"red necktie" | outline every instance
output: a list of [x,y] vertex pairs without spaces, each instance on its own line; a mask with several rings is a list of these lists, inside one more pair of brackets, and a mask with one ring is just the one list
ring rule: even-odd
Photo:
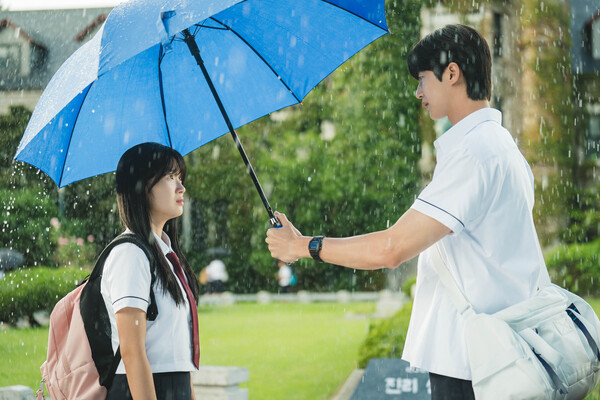
[[173,252],[168,252],[166,256],[173,266],[175,273],[185,289],[190,307],[192,318],[192,332],[193,354],[193,361],[196,368],[199,368],[199,340],[198,317],[198,312],[196,302],[192,292],[186,280],[177,255]]

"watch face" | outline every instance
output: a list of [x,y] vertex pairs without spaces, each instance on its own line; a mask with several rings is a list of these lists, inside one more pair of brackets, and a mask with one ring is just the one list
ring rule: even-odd
[[310,240],[312,241],[309,244],[309,249],[316,250],[318,247],[318,241],[314,240]]

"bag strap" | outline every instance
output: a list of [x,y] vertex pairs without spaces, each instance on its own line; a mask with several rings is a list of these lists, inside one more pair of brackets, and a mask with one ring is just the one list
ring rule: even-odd
[[431,246],[435,248],[430,251],[433,266],[440,279],[457,310],[462,315],[470,311],[470,313],[474,313],[472,306],[459,286],[455,279],[452,275],[447,265],[442,256],[439,242]]
[[154,321],[158,314],[153,288],[156,278],[155,273],[157,267],[155,257],[153,252],[146,242],[141,239],[136,235],[132,233],[122,233],[111,241],[103,250],[97,260],[92,272],[85,280],[89,280],[93,277],[98,278],[102,276],[106,259],[112,249],[118,245],[125,243],[132,243],[141,248],[144,252],[149,261],[151,274],[150,295],[150,301],[147,312],[146,319],[150,321]]
[[[151,274],[150,294],[149,292],[150,300],[146,316],[146,320],[153,321],[158,317],[158,310],[154,293],[153,288],[156,279],[155,272],[158,265],[153,252],[147,243],[133,233],[123,233],[111,241],[103,250],[99,256],[91,273],[81,284],[86,281],[100,281],[103,273],[105,262],[111,250],[117,245],[125,243],[132,243],[141,248],[144,252],[149,261]],[[118,366],[121,360],[120,345],[119,345],[112,359],[110,367],[107,372],[106,379],[101,382],[105,387],[110,388]]]

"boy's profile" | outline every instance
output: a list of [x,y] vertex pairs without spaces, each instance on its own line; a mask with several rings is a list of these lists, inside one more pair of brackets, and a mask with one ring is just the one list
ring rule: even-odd
[[510,134],[501,124],[501,112],[490,107],[491,89],[491,55],[485,39],[475,30],[463,25],[448,25],[427,36],[416,44],[408,56],[409,71],[418,81],[416,95],[433,119],[447,117],[453,126],[434,142],[437,161],[431,183],[422,190],[410,208],[388,229],[354,237],[330,238],[303,236],[283,214],[276,214],[284,227],[268,230],[266,241],[273,257],[289,262],[305,257],[357,269],[395,268],[405,261],[419,255],[415,298],[403,356],[413,366],[429,372],[433,399],[474,399],[464,331],[464,322],[452,303],[433,267],[433,252],[439,249],[453,276],[477,312],[492,313],[533,296],[537,292],[538,279],[546,268],[533,221],[534,189],[532,172]]

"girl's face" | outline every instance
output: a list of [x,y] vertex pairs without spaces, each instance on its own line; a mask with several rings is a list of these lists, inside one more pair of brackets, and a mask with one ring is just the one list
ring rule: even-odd
[[184,200],[183,196],[185,189],[181,180],[181,176],[179,172],[173,171],[164,176],[153,186],[148,195],[148,199],[150,208],[150,218],[153,225],[159,225],[161,229],[168,220],[181,216],[183,212]]

